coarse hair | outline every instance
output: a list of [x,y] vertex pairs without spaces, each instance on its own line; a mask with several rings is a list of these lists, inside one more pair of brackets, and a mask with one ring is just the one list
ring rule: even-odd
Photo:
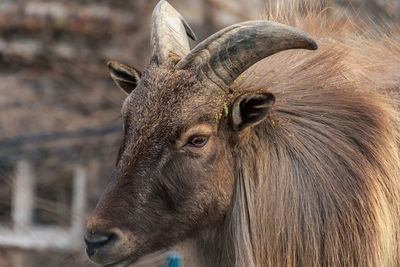
[[237,81],[237,90],[268,90],[275,94],[276,102],[271,113],[266,121],[241,134],[241,142],[234,145],[236,177],[232,208],[225,221],[223,240],[217,244],[225,246],[225,250],[211,258],[218,259],[220,266],[400,266],[399,232],[400,204],[399,113],[400,71],[393,66],[400,66],[399,36],[394,28],[388,26],[366,33],[367,24],[345,16],[341,17],[329,9],[319,10],[311,6],[289,5],[277,5],[265,18],[297,27],[310,33],[316,38],[319,48],[316,52],[294,50],[285,52],[266,58],[241,75]]

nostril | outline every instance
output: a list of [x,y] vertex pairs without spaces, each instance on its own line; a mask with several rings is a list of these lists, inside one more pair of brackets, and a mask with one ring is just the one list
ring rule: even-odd
[[86,250],[89,257],[93,255],[96,251],[98,249],[111,244],[115,242],[118,238],[117,234],[111,233],[87,233],[84,238],[84,239],[86,246]]
[[86,244],[101,243],[107,242],[114,234],[110,233],[95,233],[93,234],[88,234],[85,236],[85,240]]

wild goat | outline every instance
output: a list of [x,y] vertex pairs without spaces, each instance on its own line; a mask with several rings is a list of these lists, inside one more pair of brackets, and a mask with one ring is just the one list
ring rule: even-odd
[[[400,84],[400,47],[384,36],[362,36],[362,27],[356,35],[351,25],[312,15],[296,25],[318,37],[319,50],[316,43],[310,35],[293,27],[269,21],[249,21],[228,27],[211,36],[190,50],[187,36],[195,39],[193,32],[177,11],[165,1],[160,1],[154,10],[151,22],[151,60],[143,74],[129,66],[114,62],[108,64],[113,79],[128,95],[122,108],[124,134],[116,166],[108,186],[87,226],[85,238],[89,258],[97,264],[109,266],[125,266],[145,255],[184,242],[192,245],[199,266],[400,266],[399,231],[400,180],[398,91]],[[267,57],[269,57],[247,71],[250,66]],[[278,52],[291,49],[308,49],[287,51],[271,56]]]

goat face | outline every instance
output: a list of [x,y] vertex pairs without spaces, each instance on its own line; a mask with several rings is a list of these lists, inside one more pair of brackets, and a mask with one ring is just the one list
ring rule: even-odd
[[87,253],[94,262],[106,265],[127,258],[131,261],[142,255],[168,246],[222,220],[228,208],[232,194],[233,180],[233,169],[227,131],[216,115],[220,113],[224,103],[213,94],[208,94],[187,70],[174,72],[157,66],[154,62],[149,67],[137,87],[125,100],[122,110],[124,133],[117,164],[108,186],[88,224],[87,241]]

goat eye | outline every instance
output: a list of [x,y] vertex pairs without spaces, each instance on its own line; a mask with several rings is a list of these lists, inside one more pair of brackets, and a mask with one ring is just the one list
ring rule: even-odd
[[199,148],[203,147],[208,141],[209,137],[210,136],[201,135],[197,135],[189,138],[188,143],[190,145]]

